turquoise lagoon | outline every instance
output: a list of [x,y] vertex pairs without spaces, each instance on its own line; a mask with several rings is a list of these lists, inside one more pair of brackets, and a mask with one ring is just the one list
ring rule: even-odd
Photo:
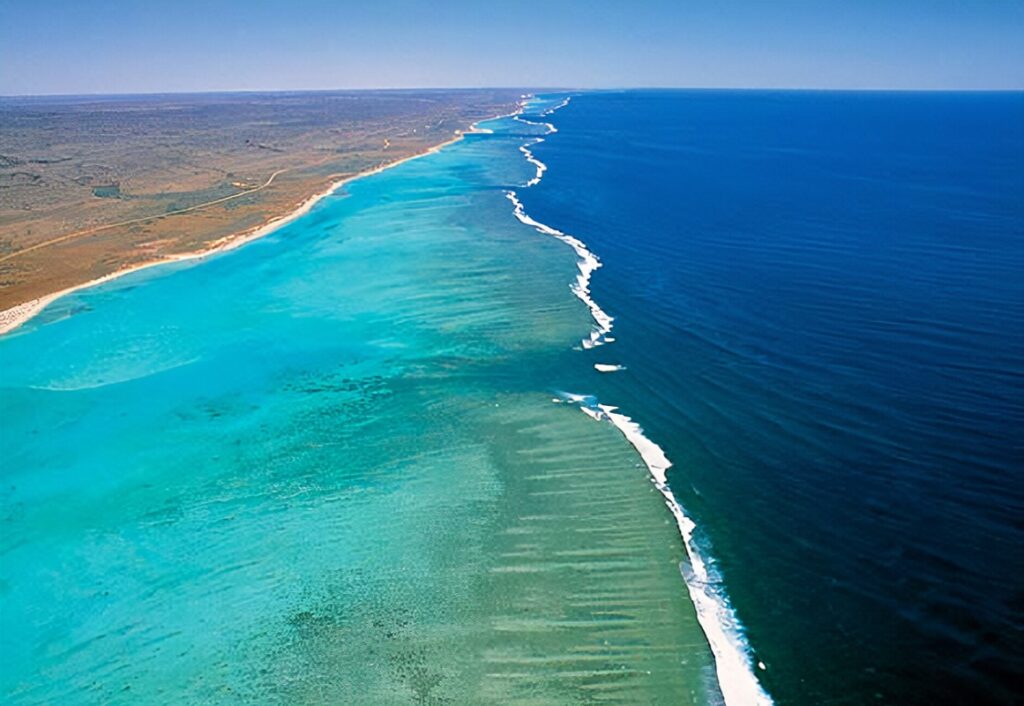
[[[300,219],[241,249],[200,262],[154,268],[64,298],[0,343],[3,473],[0,548],[0,692],[5,703],[674,704],[721,702],[713,658],[680,573],[687,557],[675,520],[635,449],[612,424],[595,421],[566,400],[565,392],[587,392],[598,375],[578,350],[595,321],[569,287],[579,273],[573,248],[516,220],[506,192],[530,182],[536,170],[518,149],[547,128],[504,117],[442,151],[348,184]],[[535,100],[526,111],[536,116],[558,102]]]

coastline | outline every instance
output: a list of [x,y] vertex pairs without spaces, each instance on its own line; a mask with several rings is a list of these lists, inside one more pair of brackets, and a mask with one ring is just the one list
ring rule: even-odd
[[[567,287],[576,279],[567,245],[532,232],[513,218],[502,188],[534,175],[514,149],[523,136],[518,123],[505,119],[434,157],[344,188],[283,231],[225,257],[144,274],[68,299],[0,343],[15,464],[6,503],[18,509],[11,534],[20,554],[3,616],[29,654],[0,678],[0,692],[43,701],[82,690],[155,705],[167,696],[166,673],[179,675],[175,699],[201,701],[213,690],[257,701],[303,702],[311,693],[334,703],[403,701],[419,693],[430,701],[507,703],[530,698],[554,703],[599,692],[607,702],[642,704],[676,700],[712,687],[711,661],[679,581],[680,546],[632,449],[616,430],[546,401],[554,375],[578,369],[582,360],[568,351],[589,332],[585,313]],[[94,532],[68,532],[57,522],[40,533],[37,518],[59,504],[70,497],[74,515],[112,540],[97,545]],[[174,608],[202,604],[211,595],[221,596],[215,631],[198,629],[211,617]],[[132,555],[174,558],[155,574]],[[57,639],[84,647],[72,657],[44,647]],[[96,620],[97,593],[108,589],[116,581]],[[452,351],[467,374],[449,375]],[[57,321],[84,303],[95,311]],[[329,176],[292,204],[335,181]],[[511,265],[516,278],[494,286]],[[72,328],[86,339],[68,346]],[[535,364],[551,355],[560,367]],[[515,262],[538,263],[519,272]]]
[[[715,579],[707,576],[707,564],[691,543],[693,525],[675,505],[664,471],[671,465],[659,445],[644,436],[642,429],[629,418],[617,412],[617,408],[600,404],[596,396],[559,393],[555,402],[572,402],[592,420],[573,422],[580,415],[565,413],[540,401],[536,393],[551,390],[548,374],[538,375],[533,391],[517,408],[512,398],[501,396],[500,409],[467,413],[463,423],[453,425],[465,430],[468,443],[477,444],[482,432],[495,428],[496,424],[522,439],[524,430],[543,429],[542,436],[528,438],[520,449],[534,455],[538,448],[546,448],[537,466],[525,466],[521,453],[505,451],[504,440],[495,443],[495,455],[502,462],[493,467],[480,464],[475,452],[456,458],[452,466],[465,468],[475,484],[461,487],[493,489],[500,478],[500,487],[512,489],[495,495],[469,496],[496,500],[502,506],[516,510],[510,513],[506,541],[486,545],[483,554],[494,559],[481,567],[490,574],[503,576],[503,595],[525,594],[528,598],[512,610],[502,608],[486,622],[489,627],[499,620],[503,633],[516,636],[525,649],[507,655],[498,675],[518,680],[525,664],[534,664],[533,660],[547,646],[558,647],[565,639],[586,644],[603,644],[611,660],[621,660],[630,675],[625,682],[619,670],[593,670],[593,653],[585,655],[575,666],[564,663],[564,647],[550,654],[557,659],[550,672],[540,666],[527,667],[539,682],[546,672],[563,694],[566,668],[572,666],[575,679],[592,688],[595,683],[605,683],[602,687],[622,689],[623,695],[643,688],[643,669],[630,669],[632,659],[642,659],[649,668],[645,675],[660,675],[648,681],[653,693],[706,693],[710,703],[719,703],[719,693],[728,705],[772,703],[744,686],[750,664],[739,664],[742,674],[732,668],[737,658],[742,662],[743,642],[729,644],[733,631],[726,630],[724,651],[715,648],[722,643],[723,630],[708,629],[705,621],[731,617],[719,610],[713,596],[705,590]],[[305,257],[283,232],[260,247],[237,252],[225,276],[209,282],[217,288],[206,291],[194,285],[209,280],[209,268],[178,267],[167,276],[154,277],[144,283],[146,289],[162,290],[165,296],[149,297],[153,308],[125,322],[137,322],[144,330],[156,323],[156,328],[150,329],[163,342],[162,301],[181,301],[175,309],[168,313],[184,321],[193,321],[202,335],[190,337],[204,345],[230,353],[239,340],[234,326],[223,327],[223,321],[245,316],[250,312],[273,312],[269,317],[251,328],[267,340],[285,339],[290,350],[309,360],[309,349],[322,350],[329,361],[312,376],[302,370],[294,374],[306,390],[308,379],[324,380],[324,385],[335,379],[333,366],[337,360],[335,326],[313,327],[309,335],[289,336],[295,324],[289,308],[253,306],[253,302],[216,292],[237,292],[234,286],[277,292],[275,283],[310,282],[311,275],[315,278],[311,288],[303,284],[288,295],[304,302],[312,294],[323,298],[348,296],[351,286],[360,286],[356,275],[369,276],[365,283],[393,295],[381,299],[380,308],[369,309],[360,326],[353,326],[351,338],[376,340],[381,321],[397,322],[396,341],[410,338],[400,333],[407,330],[414,334],[427,321],[450,322],[450,299],[437,294],[436,266],[448,267],[451,252],[464,248],[476,259],[468,261],[466,272],[487,272],[507,263],[509,246],[516,252],[538,255],[549,252],[560,261],[565,257],[556,249],[568,245],[576,255],[577,273],[573,279],[562,268],[536,268],[532,298],[513,300],[505,309],[502,295],[493,291],[492,277],[466,277],[460,284],[471,287],[478,300],[499,305],[482,307],[491,322],[502,323],[522,316],[531,326],[536,321],[552,323],[542,329],[555,333],[539,339],[561,350],[581,335],[579,311],[552,310],[551,319],[538,319],[538,307],[548,307],[551,301],[562,301],[568,283],[570,292],[589,309],[593,322],[589,334],[573,347],[579,350],[611,343],[612,319],[590,295],[590,276],[601,264],[583,241],[529,217],[516,192],[527,186],[506,190],[507,181],[494,184],[487,174],[466,170],[469,178],[458,182],[466,194],[483,184],[489,191],[498,187],[511,205],[518,224],[528,226],[542,237],[520,237],[514,229],[509,231],[513,242],[494,242],[494,247],[468,248],[466,243],[476,242],[473,232],[439,227],[436,236],[415,245],[421,248],[411,253],[404,248],[391,251],[393,208],[375,208],[380,220],[375,223],[365,223],[367,240],[354,252],[339,254],[331,263]],[[98,356],[104,359],[99,369],[84,363],[97,355],[87,347],[71,346],[71,361],[58,361],[53,374],[44,386],[48,389],[75,390],[88,388],[97,409],[103,408],[102,399],[118,400],[122,389],[113,385],[161,373],[179,356],[173,354],[165,360],[161,354],[154,359],[141,350],[141,359],[131,361],[135,348],[118,342],[118,336],[128,335],[129,327],[119,327],[103,336],[101,345],[118,354]],[[286,444],[282,448],[292,448],[302,440],[317,444],[315,448],[331,448],[334,445],[321,443],[330,438],[337,423],[334,401],[321,395],[314,403],[332,416],[327,428],[310,423],[308,397],[296,398],[294,407],[281,407],[271,416],[280,426],[281,433],[269,433]],[[12,335],[2,346],[12,362],[11,371],[26,370],[26,384],[32,381],[35,359],[47,341],[58,345],[66,337],[66,328],[41,323],[28,328],[24,339]],[[471,140],[467,149],[457,149],[424,166],[423,171],[397,178],[419,184],[421,178],[429,179],[435,165],[442,174],[450,162],[472,164],[481,159],[509,158],[514,164],[519,156],[509,150],[510,142],[504,135],[495,140]],[[189,407],[201,407],[209,397],[225,398],[229,389],[247,389],[249,376],[236,379],[232,374],[211,375],[211,369],[180,366],[182,390],[191,390],[197,401]],[[401,435],[411,440],[411,447],[396,449],[401,457],[412,451],[418,457],[430,453],[431,443],[443,454],[452,443],[443,426],[439,431],[433,419],[414,419]],[[490,382],[500,376],[480,375],[477,383],[463,388],[449,387],[443,378],[430,397],[453,400],[451,408],[457,411],[465,399],[476,410],[475,401],[501,389]],[[256,356],[244,363],[253,375],[292,375],[295,361],[284,350],[272,356]],[[213,445],[206,447],[211,422],[202,416],[178,422],[160,422],[158,426],[195,434],[204,458],[214,452]],[[391,368],[392,350],[382,349],[378,361],[382,368],[367,367],[359,372],[359,379],[366,379],[368,397],[374,394],[375,381],[384,375],[404,375],[400,367]],[[411,279],[407,270],[390,266],[368,269],[361,255],[384,248],[394,255],[396,262],[414,262],[416,272],[423,275]],[[429,326],[430,336],[418,340],[405,354],[409,360],[418,360],[422,350],[435,348],[435,341],[444,349],[451,331],[446,326]],[[439,213],[434,208],[436,203],[422,204],[423,224],[452,222],[450,214],[471,213],[476,204],[454,201],[452,210]],[[565,598],[551,601],[549,610],[540,609],[529,597],[534,591],[521,591],[538,580],[557,588],[551,595]],[[272,222],[246,233],[246,240],[236,237],[231,242],[211,242],[220,252],[272,231]],[[585,492],[599,488],[597,494],[615,500],[616,517],[590,497],[590,492],[569,493],[582,482]],[[287,214],[294,219],[307,212],[320,199],[339,184],[330,184],[328,189],[303,200],[300,207]],[[348,194],[324,203],[317,214],[353,211],[345,206]],[[467,340],[478,340],[480,319],[474,316],[459,322]],[[227,373],[238,366],[237,355],[211,356],[216,368]],[[176,523],[171,531],[172,542],[176,531],[181,542],[192,543],[196,526]],[[417,190],[383,188],[403,204],[402,197],[420,207]],[[288,267],[278,267],[269,280],[263,268],[248,263],[273,262],[276,257],[290,264]],[[428,562],[425,579],[444,585],[445,573],[435,571],[436,562]],[[375,644],[381,612],[370,611],[367,617],[374,630],[369,631],[369,644]],[[94,417],[102,429],[101,436],[109,434],[113,438],[123,433],[104,423],[102,410]],[[449,483],[438,483],[440,507],[449,508]],[[651,537],[664,536],[659,557],[647,553]],[[480,352],[480,361],[497,359],[495,371],[503,368],[502,356],[493,356],[489,346]],[[69,405],[69,410],[79,403],[74,395],[61,395],[53,400],[53,405]],[[580,439],[593,440],[586,450],[594,455],[580,462],[577,448]],[[126,616],[139,613],[138,602],[129,597],[121,602]],[[394,438],[394,426],[383,423],[375,430],[382,440]],[[567,621],[565,606],[585,606],[579,620]],[[116,446],[98,443],[97,458],[107,458],[116,453]],[[659,647],[657,655],[642,648],[632,656],[628,644],[657,644]],[[288,453],[296,470],[308,467],[308,456]],[[671,520],[664,515],[663,498],[670,509],[681,537],[672,539]],[[633,632],[622,632],[617,607],[630,600],[629,607],[621,611]],[[528,542],[547,536],[543,549],[535,551],[532,544],[523,545],[523,530],[529,534]],[[123,401],[138,404],[142,410],[149,406],[147,395],[128,396]],[[464,523],[452,524],[453,539],[465,543]],[[217,300],[209,321],[203,321],[203,301]],[[172,449],[164,455],[169,472],[180,463]],[[581,568],[592,574],[579,591],[574,590]],[[340,448],[346,461],[338,466],[353,465],[356,472],[362,464],[352,464],[349,448]],[[404,418],[405,405],[388,402],[389,410]],[[497,340],[495,344],[516,346],[519,335]],[[359,586],[348,595],[356,606],[363,600]],[[526,467],[536,472],[519,486],[516,482]],[[534,243],[552,236],[562,244],[555,247]],[[337,308],[327,305],[320,313],[330,322]],[[370,189],[367,202],[379,204],[379,189]],[[607,473],[608,483],[599,482],[593,470],[598,467]],[[434,152],[464,135],[461,133],[426,151]],[[534,645],[537,634],[566,632],[562,637],[542,638]],[[564,495],[573,495],[579,503],[577,509],[565,504]],[[462,561],[455,563],[456,582],[466,569]],[[190,345],[187,339],[164,341],[173,347]],[[500,204],[506,199],[496,199],[495,213],[508,220]],[[421,393],[418,389],[408,389],[409,400],[413,404]],[[100,322],[107,307],[97,307],[97,327],[105,328]],[[265,427],[250,426],[253,435],[268,435]],[[308,542],[308,531],[295,532],[298,542]],[[624,473],[623,469],[647,467],[647,473]],[[50,406],[57,420],[70,413]],[[125,429],[133,428],[130,413],[123,414]],[[373,455],[375,444],[371,435],[364,449]],[[623,565],[623,555],[636,559],[647,556],[651,561],[630,561]],[[566,531],[571,522],[579,522],[580,533]],[[26,436],[38,419],[25,420]],[[533,166],[540,175],[547,169],[538,160]],[[541,447],[541,437],[553,439],[553,446]],[[157,489],[148,500],[156,504],[162,494]],[[609,631],[607,615],[614,610],[615,622]],[[578,464],[566,474],[566,458]],[[24,605],[31,607],[37,599],[29,594]],[[653,481],[660,494],[650,494],[649,482]],[[393,517],[393,510],[384,503],[385,517]],[[701,648],[701,631],[711,650]],[[696,594],[694,577],[704,580]],[[507,137],[524,138],[513,128]],[[190,363],[198,360],[194,355],[180,359]],[[257,520],[250,526],[258,533],[261,523]],[[209,383],[217,378],[218,390],[211,389]],[[259,495],[254,496],[255,508],[262,504]],[[414,317],[406,303],[415,302]],[[549,429],[562,428],[563,433],[550,434]],[[553,567],[551,557],[559,557],[561,560]],[[283,636],[291,636],[291,627],[286,627]],[[410,632],[401,636],[406,639],[416,639]],[[409,546],[409,542],[396,542],[397,547]],[[591,585],[601,587],[595,597]],[[462,296],[467,290],[461,288],[454,294]],[[308,436],[296,438],[296,429]],[[61,313],[53,310],[47,321]],[[680,566],[685,567],[680,587]],[[332,181],[331,175],[324,179],[323,186]],[[303,227],[308,221],[300,221],[294,227]],[[430,302],[418,302],[426,294]],[[684,599],[687,589],[690,591],[690,601]],[[716,673],[719,687],[712,686]],[[87,330],[96,327],[83,321]],[[533,105],[524,106],[524,110],[533,111]],[[91,463],[97,469],[106,463]],[[283,556],[283,565],[288,565],[288,556]],[[106,503],[96,507],[102,513]],[[476,502],[469,504],[478,513]],[[407,600],[406,604],[416,604],[419,601]],[[131,437],[144,439],[144,433]],[[381,171],[391,164],[370,171]],[[551,524],[550,519],[565,517]],[[408,296],[393,294],[408,291]],[[597,372],[606,372],[595,364]],[[635,594],[647,594],[638,600]],[[119,354],[127,349],[128,357]],[[312,607],[324,610],[315,602]],[[270,611],[287,615],[287,611]],[[529,613],[527,621],[520,616]]]
[[0,312],[0,336],[11,333],[36,316],[56,300],[75,292],[97,286],[138,271],[168,264],[200,259],[232,250],[263,237],[308,213],[317,203],[351,181],[373,175],[402,164],[437,152],[461,140],[465,135],[486,132],[477,128],[478,123],[516,115],[523,110],[525,97],[515,111],[482,119],[471,124],[467,130],[457,132],[453,137],[412,155],[359,172],[334,181],[326,189],[310,196],[292,211],[246,231],[219,239],[203,249],[179,254],[133,265],[85,282],[16,305]]

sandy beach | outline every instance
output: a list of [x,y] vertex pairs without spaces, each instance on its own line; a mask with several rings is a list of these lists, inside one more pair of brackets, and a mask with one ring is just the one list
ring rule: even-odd
[[[351,181],[381,172],[404,163],[436,152],[462,139],[464,135],[488,131],[477,129],[477,122],[467,130],[458,132],[451,138],[418,153],[392,162],[383,163],[375,167],[334,181],[324,190],[310,196],[291,212],[271,220],[260,226],[221,239],[200,250],[157,259],[122,269],[110,274],[21,303],[0,312],[0,336],[13,331],[38,314],[54,301],[68,294],[102,284],[137,271],[171,263],[200,259],[231,250],[260,238],[291,222],[309,212],[316,203]],[[516,111],[506,115],[514,115],[522,111],[522,103]],[[507,116],[498,114],[494,119]]]

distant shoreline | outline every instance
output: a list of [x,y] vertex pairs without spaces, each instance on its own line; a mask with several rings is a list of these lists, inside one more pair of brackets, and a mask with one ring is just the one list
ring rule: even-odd
[[324,190],[309,197],[289,213],[272,219],[266,223],[244,232],[227,236],[216,241],[203,249],[161,258],[131,266],[77,285],[72,286],[16,305],[0,312],[0,336],[12,332],[36,316],[56,300],[75,292],[97,286],[141,270],[172,263],[199,259],[229,251],[265,236],[308,213],[315,204],[349,182],[378,173],[399,165],[434,153],[461,140],[465,135],[485,132],[477,128],[478,123],[517,114],[522,111],[522,101],[516,111],[482,119],[471,124],[467,130],[459,132],[449,139],[412,155],[356,173],[333,182]]

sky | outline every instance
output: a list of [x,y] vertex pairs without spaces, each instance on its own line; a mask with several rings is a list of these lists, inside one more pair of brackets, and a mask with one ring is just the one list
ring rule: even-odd
[[176,92],[180,91],[500,86],[596,88],[636,87],[979,89],[1024,89],[1024,0],[589,0],[359,0],[174,0],[0,0],[0,95]]

